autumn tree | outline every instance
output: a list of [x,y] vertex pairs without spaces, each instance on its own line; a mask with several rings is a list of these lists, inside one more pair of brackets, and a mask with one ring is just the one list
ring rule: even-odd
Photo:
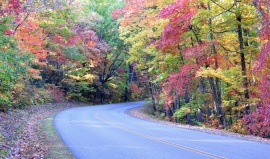
[[243,122],[247,125],[248,133],[251,134],[260,136],[265,137],[269,137],[270,135],[270,130],[269,119],[270,113],[269,115],[270,105],[269,86],[270,82],[269,75],[269,67],[270,69],[269,62],[269,48],[270,44],[269,37],[269,10],[267,7],[269,3],[269,1],[265,0],[253,0],[253,4],[257,9],[260,14],[261,18],[261,29],[259,32],[261,42],[260,51],[255,63],[254,62],[253,70],[258,77],[259,75],[260,79],[259,83],[260,97],[261,101],[256,106],[255,111],[247,115],[243,118]]
[[[105,88],[108,87],[108,84],[112,85],[117,84],[112,80],[120,74],[117,74],[118,70],[123,66],[125,50],[125,47],[122,40],[119,37],[119,33],[117,29],[119,25],[117,21],[113,19],[112,20],[111,13],[112,11],[121,6],[121,2],[115,1],[111,1],[110,5],[106,0],[101,0],[97,1],[88,3],[88,12],[95,12],[100,16],[103,18],[99,21],[96,26],[98,37],[99,35],[99,41],[108,44],[108,49],[107,51],[103,51],[104,58],[102,62],[100,62],[95,70],[97,73],[102,90],[99,90],[99,91],[101,98],[101,102],[104,103],[105,101],[105,91],[106,93],[107,91],[107,97],[110,93],[108,94],[108,89]],[[118,85],[123,85],[119,83]],[[108,83],[111,82],[113,83]]]
[[9,1],[7,4],[1,3],[0,24],[0,36],[1,40],[0,45],[0,73],[1,71],[0,78],[0,111],[7,111],[12,106],[13,102],[13,93],[14,89],[20,85],[24,85],[28,78],[27,75],[27,69],[29,68],[29,64],[31,60],[30,54],[22,54],[20,49],[17,46],[17,42],[13,36],[13,32],[11,28],[14,27],[12,23],[14,20],[12,14],[19,15],[22,10],[21,3],[15,0],[13,1]]

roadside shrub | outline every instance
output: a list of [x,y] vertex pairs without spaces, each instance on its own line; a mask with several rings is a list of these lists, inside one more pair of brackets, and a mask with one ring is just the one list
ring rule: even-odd
[[12,92],[13,97],[13,101],[12,104],[13,108],[22,108],[26,106],[27,105],[33,104],[32,103],[33,99],[32,98],[29,93],[29,92],[33,92],[33,90],[24,86],[23,84],[16,84]]
[[177,118],[181,118],[179,119],[185,118],[187,113],[190,112],[190,109],[186,107],[181,107],[181,108],[176,110],[174,114],[174,116]]
[[13,99],[13,100],[12,104],[13,108],[17,108],[21,109],[29,105],[35,105],[48,103],[57,102],[62,102],[66,101],[64,92],[59,88],[54,85],[46,85],[46,87],[44,88],[37,88],[34,86],[25,86],[21,84],[17,84],[13,90],[13,95],[12,93]]
[[231,126],[231,129],[230,127],[229,131],[242,134],[247,134],[247,127],[244,125],[243,120],[239,119]]
[[243,120],[243,122],[247,127],[247,133],[253,135],[262,137],[266,138],[270,138],[270,106],[268,105],[264,105],[262,106],[258,105],[255,111],[250,113],[250,114],[245,115],[242,120]]
[[209,116],[210,117],[207,117],[206,121],[208,121],[204,124],[208,127],[210,127],[214,128],[219,129],[220,124],[218,118],[217,120],[217,116],[213,114]]
[[64,91],[56,86],[54,85],[49,85],[48,87],[47,85],[49,92],[49,93],[52,97],[53,98],[53,102],[64,102],[66,100]]
[[146,101],[144,105],[144,109],[145,107],[144,111],[145,113],[151,115],[155,115],[155,112],[153,111],[153,107],[152,103],[150,99],[146,99]]
[[48,103],[52,102],[53,97],[51,96],[49,91],[43,88],[29,87],[23,87],[17,86],[15,90],[14,88],[13,95],[13,103],[12,101],[13,108],[17,108],[21,109],[29,105],[34,105]]
[[66,95],[67,99],[78,101],[83,102],[88,102],[88,99],[82,96],[82,93],[78,93],[70,91],[66,93],[68,94]]
[[165,119],[165,117],[166,117],[164,112],[155,111],[154,114],[154,116],[160,119]]
[[93,87],[89,86],[89,84],[88,83],[83,81],[79,82],[77,82],[71,79],[64,79],[61,83],[61,87],[66,93],[66,97],[68,100],[72,100],[84,102],[89,102],[91,99],[91,94],[96,91]]
[[12,103],[11,100],[11,95],[9,94],[0,93],[0,111],[7,111],[10,107]]
[[45,88],[41,88],[39,89],[35,88],[35,94],[31,94],[34,96],[34,101],[33,101],[34,103],[32,104],[36,105],[39,104],[52,103],[54,101],[54,97],[52,93],[50,92],[51,91]]

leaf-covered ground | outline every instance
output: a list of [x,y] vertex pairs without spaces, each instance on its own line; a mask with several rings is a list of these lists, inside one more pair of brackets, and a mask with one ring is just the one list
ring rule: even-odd
[[64,102],[66,103],[50,104],[35,106],[31,106],[24,110],[14,110],[7,113],[0,112],[0,158],[11,158],[20,159],[24,158],[29,159],[33,159],[46,158],[50,149],[47,142],[51,140],[45,135],[42,131],[41,123],[44,119],[57,112],[65,109],[84,105],[79,103]]

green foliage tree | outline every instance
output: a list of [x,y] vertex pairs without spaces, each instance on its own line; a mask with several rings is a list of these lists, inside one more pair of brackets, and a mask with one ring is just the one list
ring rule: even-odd
[[1,17],[0,32],[0,73],[0,91],[0,110],[5,111],[11,108],[12,104],[13,95],[13,91],[17,84],[24,84],[24,81],[28,80],[27,73],[28,75],[27,70],[29,66],[31,59],[31,55],[29,54],[21,54],[20,49],[16,46],[17,44],[14,38],[9,35],[5,35],[8,33],[6,33],[9,27],[8,23],[11,21],[10,17]]

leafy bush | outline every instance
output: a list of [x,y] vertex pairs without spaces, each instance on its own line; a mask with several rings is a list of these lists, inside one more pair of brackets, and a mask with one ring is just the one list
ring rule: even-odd
[[23,85],[19,85],[18,87],[17,85],[13,91],[13,103],[12,101],[13,108],[18,108],[20,109],[25,107],[29,105],[35,105],[40,104],[49,103],[53,102],[54,98],[51,94],[51,92],[44,88],[37,88],[32,86],[24,87]]
[[237,133],[246,134],[247,134],[247,127],[244,125],[243,120],[239,119],[231,126],[231,129],[230,127],[229,131]]
[[176,112],[174,114],[175,117],[180,118],[185,118],[186,115],[188,110],[190,111],[190,109],[186,107],[181,107],[180,109],[176,110]]
[[12,104],[14,108],[23,108],[29,105],[33,105],[49,103],[56,102],[61,102],[65,101],[65,95],[63,91],[59,88],[54,85],[46,85],[46,87],[44,88],[37,88],[34,86],[25,86],[22,84],[18,84],[14,87],[13,92],[13,100]]
[[7,111],[11,105],[12,104],[11,100],[12,98],[10,94],[2,93],[0,93],[0,111]]
[[247,133],[250,134],[266,138],[270,138],[270,106],[268,105],[264,105],[262,106],[258,105],[255,111],[249,114],[244,116],[242,120],[243,120],[243,122],[247,127]]
[[206,122],[207,120],[206,125],[207,127],[211,127],[217,129],[223,129],[224,128],[220,123],[219,119],[218,118],[215,114],[211,114],[208,118],[207,116]]
[[76,81],[71,79],[66,79],[61,82],[61,88],[65,90],[66,94],[66,98],[70,100],[74,100],[84,102],[89,102],[91,100],[90,95],[93,92],[95,92],[95,90],[92,86],[91,88],[88,83],[83,81],[79,82]]
[[191,116],[195,116],[195,114],[196,114],[199,107],[200,103],[197,102],[197,100],[192,100],[191,102],[186,104],[182,106],[181,107],[181,108],[176,110],[174,114],[174,116],[178,122],[185,123],[186,123],[186,116],[189,112]]
[[66,95],[67,99],[70,99],[83,102],[87,102],[88,100],[88,99],[82,96],[82,93],[78,93],[70,91],[68,92],[67,93],[67,97]]
[[53,102],[64,102],[66,100],[64,91],[63,90],[59,88],[54,85],[49,85],[48,87],[47,85],[49,92],[49,93],[53,98]]
[[166,117],[164,112],[155,111],[154,114],[154,116],[160,119],[165,119],[165,117]]

